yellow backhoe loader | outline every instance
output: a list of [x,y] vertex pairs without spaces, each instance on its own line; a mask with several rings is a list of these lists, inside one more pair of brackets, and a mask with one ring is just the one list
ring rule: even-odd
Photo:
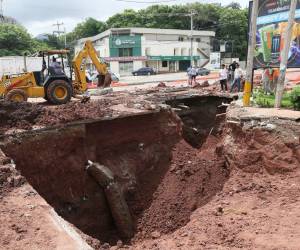
[[[111,77],[107,70],[106,64],[100,60],[94,47],[93,46],[91,41],[86,41],[83,48],[75,56],[71,64],[69,77],[66,75],[64,59],[69,54],[69,50],[50,50],[40,52],[40,56],[43,57],[42,71],[29,72],[16,75],[5,75],[0,78],[0,95],[1,97],[11,101],[27,101],[28,98],[36,98],[40,97],[44,98],[49,102],[53,104],[64,104],[70,101],[72,97],[84,94],[87,90],[86,67],[86,61],[89,57],[98,72],[100,81],[100,85],[109,86],[111,82]],[[58,56],[61,58],[61,62],[57,62],[54,56]],[[74,72],[75,79],[73,79],[73,74]]]

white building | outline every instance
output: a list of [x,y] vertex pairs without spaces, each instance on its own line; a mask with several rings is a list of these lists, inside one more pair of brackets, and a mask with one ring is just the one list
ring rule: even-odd
[[[138,28],[113,28],[93,37],[80,39],[75,47],[75,52],[81,49],[86,40],[91,40],[97,51],[99,56],[109,63],[111,71],[123,75],[129,75],[133,71],[143,67],[152,67],[158,72],[173,72],[184,71],[190,66],[191,54],[191,30],[163,29]],[[194,64],[200,67],[204,66],[209,62],[210,54],[210,44],[211,38],[215,36],[215,32],[211,31],[193,31],[193,58]]]

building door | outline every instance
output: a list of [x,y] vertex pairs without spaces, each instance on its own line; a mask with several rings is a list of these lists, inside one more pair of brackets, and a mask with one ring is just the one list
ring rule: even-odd
[[119,64],[120,70],[119,72],[121,76],[127,76],[132,74],[133,68],[133,62],[120,62]]
[[179,64],[179,70],[182,71],[186,71],[190,66],[190,61],[188,60],[183,60],[185,61],[180,61]]
[[176,67],[175,63],[177,62],[174,61],[170,61],[169,64],[169,71],[172,72],[176,72]]

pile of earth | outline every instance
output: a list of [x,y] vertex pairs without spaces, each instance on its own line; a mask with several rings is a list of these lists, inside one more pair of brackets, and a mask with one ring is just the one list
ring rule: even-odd
[[151,204],[138,219],[137,227],[138,233],[136,238],[143,238],[151,237],[156,234],[166,234],[172,232],[188,223],[191,215],[193,211],[207,203],[215,194],[221,190],[229,175],[229,172],[225,164],[225,158],[217,156],[209,151],[213,151],[219,139],[212,135],[207,141],[206,145],[209,150],[201,151],[192,147],[183,140],[178,143],[173,150],[171,166],[154,194]]
[[8,129],[21,130],[30,130],[35,126],[39,127],[60,125],[68,122],[91,119],[106,117],[110,117],[112,113],[110,106],[110,102],[104,99],[87,103],[73,102],[64,105],[56,106],[48,106],[43,103],[30,103],[26,102],[22,103],[0,101],[0,134],[4,134]]

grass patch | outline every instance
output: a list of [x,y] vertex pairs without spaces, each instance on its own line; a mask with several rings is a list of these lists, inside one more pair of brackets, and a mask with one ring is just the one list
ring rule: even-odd
[[[299,110],[300,108],[300,87],[295,87],[292,91],[288,92],[284,92],[281,105],[282,108],[293,109]],[[275,96],[274,94],[270,95],[266,95],[263,90],[261,88],[257,89],[254,89],[253,96],[254,103],[260,107],[263,107],[270,108],[274,107],[275,101]]]

